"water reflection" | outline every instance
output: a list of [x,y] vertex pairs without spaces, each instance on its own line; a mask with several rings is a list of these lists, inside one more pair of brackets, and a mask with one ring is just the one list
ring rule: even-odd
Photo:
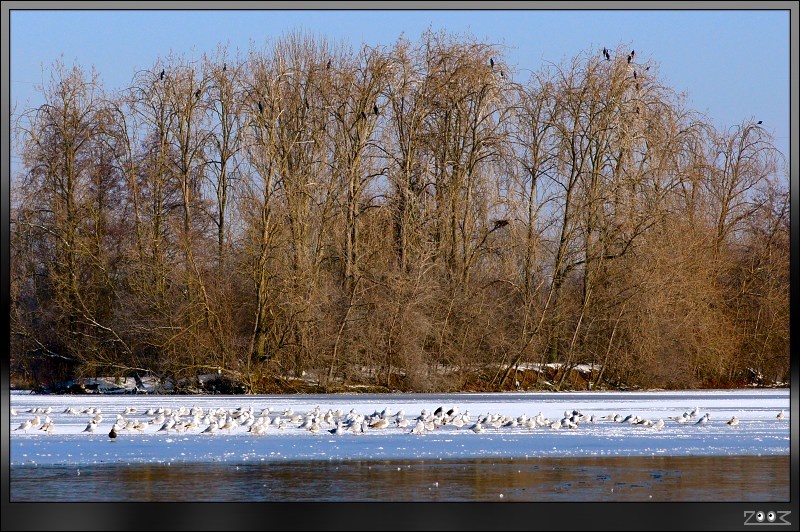
[[206,463],[138,464],[106,464],[87,466],[13,466],[10,471],[11,501],[304,501],[713,501],[789,501],[789,456],[735,456],[731,457],[636,457],[443,460],[411,461],[310,461],[233,464]]

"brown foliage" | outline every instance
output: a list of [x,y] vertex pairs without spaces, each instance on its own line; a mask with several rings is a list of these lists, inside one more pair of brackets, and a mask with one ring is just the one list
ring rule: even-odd
[[[767,381],[788,381],[789,234],[786,178],[768,133],[750,119],[726,132],[717,131],[659,80],[656,64],[634,77],[626,60],[608,61],[593,53],[539,69],[526,79],[503,61],[503,48],[468,37],[428,32],[416,44],[401,38],[390,48],[336,46],[321,38],[293,32],[241,59],[222,49],[197,64],[173,55],[136,74],[127,90],[106,96],[96,76],[56,63],[43,106],[20,113],[14,133],[24,165],[12,182],[12,368],[17,378],[42,381],[74,375],[152,373],[179,383],[211,372],[249,392],[334,391],[348,388],[414,391],[623,386],[674,388],[739,385],[758,373]],[[559,363],[558,369],[532,371],[532,364]],[[598,368],[590,375],[573,369],[581,363]]]

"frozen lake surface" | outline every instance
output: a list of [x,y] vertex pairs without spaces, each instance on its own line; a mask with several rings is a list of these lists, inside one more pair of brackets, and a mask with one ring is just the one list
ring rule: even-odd
[[[788,389],[724,391],[460,394],[221,396],[91,395],[60,396],[11,393],[10,501],[426,501],[785,501],[789,499],[790,420]],[[736,415],[737,425],[725,423]],[[113,425],[116,438],[108,437]]]
[[[790,455],[789,389],[754,390],[463,394],[323,395],[259,396],[39,395],[15,392],[11,395],[10,466],[36,465],[216,463],[252,463],[307,460],[406,460],[500,458],[678,456],[761,456]],[[419,434],[411,433],[424,409],[429,417],[441,406],[443,414],[439,418],[455,419],[445,413],[454,408],[470,417],[459,429],[455,421],[431,424]],[[368,418],[375,413],[385,412],[387,426],[355,431],[355,425],[332,435],[337,420]],[[664,428],[600,419],[617,414],[622,417],[630,415],[656,423],[663,419]],[[211,433],[205,433],[212,410],[222,425],[241,411],[252,412]],[[559,423],[566,414],[577,411],[585,417],[573,429]],[[546,424],[501,426],[509,421],[535,417],[540,413]],[[301,427],[308,413],[318,418],[319,430],[315,433]],[[481,423],[482,433],[469,430],[478,419],[488,414],[496,420]],[[672,419],[697,409],[697,414],[682,424]],[[177,427],[161,430],[171,411]],[[92,418],[99,420],[92,432],[84,432]],[[52,424],[50,432],[40,430],[48,416]],[[109,431],[117,422],[117,438],[109,439]],[[20,429],[28,421],[34,421],[39,416],[39,424]],[[247,423],[266,427],[252,431]],[[786,412],[783,421],[775,418],[780,411]],[[726,424],[735,415],[739,425]],[[709,422],[697,424],[707,412]],[[402,428],[397,423],[407,419],[408,425]]]

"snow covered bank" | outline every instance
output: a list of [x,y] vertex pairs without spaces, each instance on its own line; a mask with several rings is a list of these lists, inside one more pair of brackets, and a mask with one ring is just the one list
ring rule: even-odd
[[[240,396],[162,396],[100,395],[60,396],[11,393],[11,464],[63,464],[280,461],[289,460],[410,459],[503,457],[747,455],[789,455],[789,389],[661,392],[579,392],[557,393]],[[331,433],[341,421],[341,434]],[[612,421],[615,414],[619,420],[631,416],[628,422]],[[108,438],[113,425],[117,438]],[[215,419],[217,428],[205,432]],[[417,418],[425,412],[421,429]],[[735,415],[739,424],[727,424]],[[471,429],[481,417],[480,428]],[[49,431],[40,428],[50,421]],[[783,410],[784,420],[776,419]]]

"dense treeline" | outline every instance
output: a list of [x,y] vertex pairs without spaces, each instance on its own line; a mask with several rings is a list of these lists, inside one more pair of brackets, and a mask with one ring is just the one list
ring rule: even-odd
[[[41,382],[77,376],[151,374],[187,383],[200,374],[217,373],[249,392],[269,392],[288,378],[304,376],[326,390],[357,383],[403,390],[507,389],[531,363],[593,364],[592,382],[654,387],[737,386],[756,375],[787,382],[789,370],[789,198],[786,171],[768,133],[752,119],[723,132],[658,81],[658,67],[621,48],[607,57],[594,51],[528,74],[505,63],[502,48],[466,37],[429,32],[416,43],[400,38],[393,47],[356,48],[297,32],[239,57],[225,49],[196,61],[171,55],[132,77],[129,89],[106,94],[96,73],[56,63],[41,106],[17,114],[13,134],[22,164],[12,183],[11,276],[11,371],[15,379]],[[569,385],[562,370],[553,386]]]

